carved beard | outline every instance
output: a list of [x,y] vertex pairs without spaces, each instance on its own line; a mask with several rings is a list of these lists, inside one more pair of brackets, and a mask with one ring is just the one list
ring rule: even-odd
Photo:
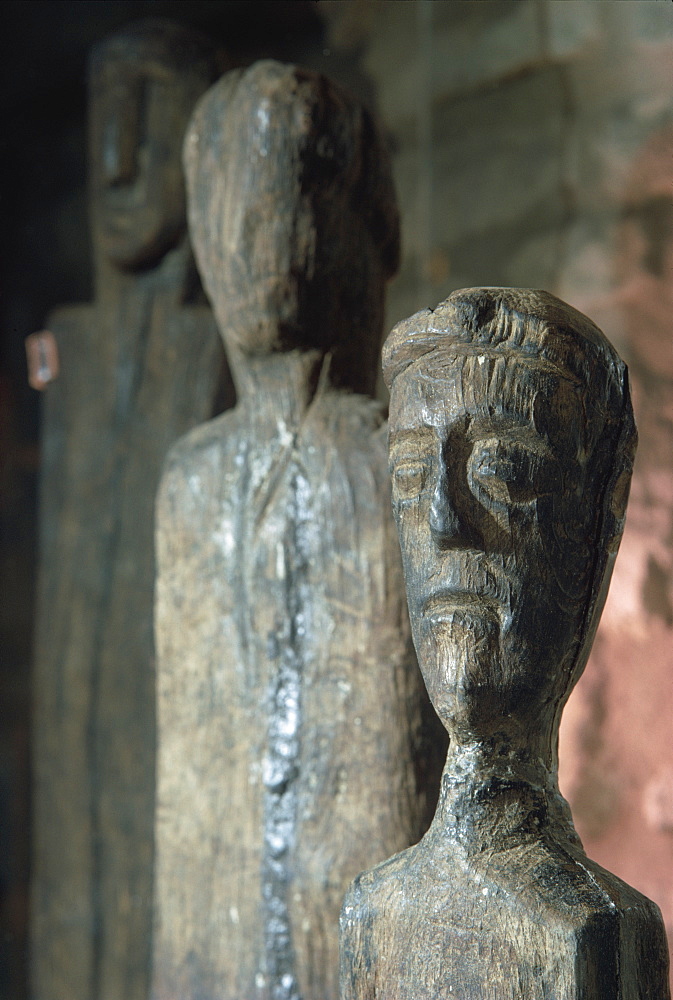
[[487,736],[496,730],[506,729],[510,724],[540,726],[546,705],[564,695],[577,654],[578,607],[569,612],[547,599],[535,601],[541,596],[538,584],[519,594],[516,605],[496,607],[493,602],[444,609],[434,617],[420,616],[413,629],[419,662],[434,709],[451,735],[463,738]]
[[[503,627],[496,617],[475,606],[474,609],[458,609],[444,613],[440,620],[423,621],[418,630],[417,651],[431,700],[442,722],[450,732],[465,726],[472,730],[472,724],[483,725],[488,704],[496,698],[501,670],[499,666]],[[498,715],[501,711],[494,702],[493,707]]]

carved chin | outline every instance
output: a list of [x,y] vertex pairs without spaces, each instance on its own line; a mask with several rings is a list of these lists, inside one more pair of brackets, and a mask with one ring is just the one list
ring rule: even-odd
[[446,725],[451,724],[455,715],[462,715],[464,710],[474,703],[480,703],[484,694],[493,689],[502,672],[498,665],[502,658],[502,639],[500,619],[490,608],[476,605],[472,608],[462,607],[450,608],[446,606],[432,615],[424,614],[421,619],[420,628],[416,629],[416,644],[419,661],[430,697],[439,716]]
[[134,270],[153,266],[170,250],[178,244],[184,231],[184,223],[176,221],[144,219],[142,211],[134,218],[128,215],[111,215],[101,220],[99,240],[105,256],[110,262],[125,270]]

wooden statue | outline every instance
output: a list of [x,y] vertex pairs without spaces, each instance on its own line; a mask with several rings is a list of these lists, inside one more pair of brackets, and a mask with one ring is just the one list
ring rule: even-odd
[[422,685],[413,657],[390,500],[381,409],[372,399],[387,280],[398,261],[398,217],[387,157],[370,116],[323,76],[267,60],[225,76],[198,104],[185,143],[190,229],[199,266],[229,355],[238,397],[237,407],[190,434],[173,449],[163,475],[157,510],[158,793],[155,943],[153,997],[210,1000],[336,998],[338,994],[338,916],[343,893],[358,870],[413,842],[427,825],[427,760],[421,747]]
[[61,374],[44,396],[41,489],[41,560],[35,662],[34,769],[35,784],[32,919],[32,990],[35,997],[57,1000],[147,1000],[151,946],[155,725],[152,623],[153,595],[153,504],[163,459],[171,443],[195,423],[211,416],[222,379],[222,351],[210,309],[193,301],[198,282],[187,235],[181,156],[182,136],[195,101],[217,75],[212,46],[192,32],[164,21],[139,22],[95,47],[90,64],[90,187],[95,273],[95,302],[57,311],[48,321],[60,354]]
[[414,642],[430,697],[449,734],[450,744],[436,816],[420,843],[358,877],[345,898],[341,921],[341,984],[343,1000],[664,1000],[668,997],[666,944],[660,914],[655,904],[586,858],[557,785],[557,730],[562,707],[585,664],[603,604],[622,528],[636,438],[625,367],[600,331],[586,318],[545,292],[491,288],[455,292],[436,309],[423,311],[395,327],[384,347],[384,373],[391,392],[389,444],[393,489]]

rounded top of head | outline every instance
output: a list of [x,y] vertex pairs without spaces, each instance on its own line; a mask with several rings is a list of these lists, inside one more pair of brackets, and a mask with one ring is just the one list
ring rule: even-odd
[[110,60],[124,60],[129,62],[150,61],[177,71],[194,71],[204,62],[208,68],[207,75],[212,79],[215,75],[214,67],[216,47],[205,35],[189,26],[176,23],[164,18],[152,17],[133,22],[104,38],[93,46],[90,53],[90,68],[93,72],[101,65]]
[[[285,165],[295,177],[301,192],[324,197],[331,189],[346,191],[375,243],[388,278],[396,272],[399,264],[399,218],[387,147],[371,114],[340,87],[319,73],[271,60],[262,60],[243,70],[234,70],[224,75],[202,98],[194,113],[185,141],[185,169],[192,188],[204,195],[196,201],[202,207],[213,197],[224,198],[229,181],[224,166],[232,157],[231,135],[236,134],[237,156],[248,160],[250,177],[257,177],[263,167],[265,177],[272,175],[276,161]],[[210,222],[207,227],[214,243],[222,237],[211,229],[216,212],[209,210]],[[212,180],[215,173],[222,175],[217,185]]]
[[388,337],[383,347],[383,373],[388,388],[401,372],[422,358],[430,364],[432,354],[510,356],[514,359],[544,367],[577,384],[587,383],[587,365],[600,360],[601,366],[608,369],[611,379],[622,385],[625,366],[608,340],[589,318],[546,291],[503,287],[482,287],[457,290],[435,308],[422,310],[397,324]]

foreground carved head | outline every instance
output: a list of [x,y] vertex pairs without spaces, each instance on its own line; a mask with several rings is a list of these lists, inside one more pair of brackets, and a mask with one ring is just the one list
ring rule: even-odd
[[271,61],[262,61],[245,70],[227,73],[198,104],[186,137],[184,158],[188,189],[190,229],[200,270],[227,343],[250,355],[307,346],[328,349],[348,335],[354,344],[352,362],[362,367],[362,351],[376,355],[382,326],[384,282],[398,269],[399,223],[388,155],[370,114],[332,82],[316,73]]
[[109,261],[124,271],[151,267],[182,239],[186,231],[186,211],[181,155],[183,137],[194,103],[217,75],[216,51],[206,38],[190,29],[158,18],[136,22],[94,46],[90,61],[90,141],[92,206],[96,243]]
[[434,311],[426,310],[395,326],[384,347],[384,375],[390,391],[390,451],[394,511],[399,531],[414,641],[431,699],[449,732],[462,738],[492,734],[512,726],[531,726],[548,733],[556,726],[560,710],[585,665],[602,607],[622,530],[636,440],[626,368],[601,332],[584,316],[544,291],[487,288],[456,291]]

